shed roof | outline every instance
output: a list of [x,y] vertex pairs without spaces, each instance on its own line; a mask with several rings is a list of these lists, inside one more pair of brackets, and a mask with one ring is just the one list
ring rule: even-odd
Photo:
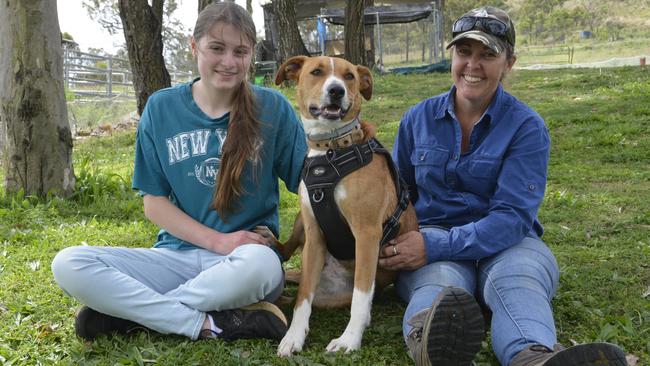
[[[408,23],[427,18],[433,10],[430,4],[406,4],[387,6],[378,6],[368,7],[364,9],[364,24],[385,24]],[[321,9],[320,15],[326,18],[328,22],[341,25],[345,24],[345,8],[337,8],[335,9]]]

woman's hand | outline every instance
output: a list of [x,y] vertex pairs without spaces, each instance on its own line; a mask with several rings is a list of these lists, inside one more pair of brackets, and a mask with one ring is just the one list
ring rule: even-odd
[[421,233],[417,231],[410,231],[392,240],[380,250],[379,257],[379,267],[389,270],[415,270],[425,265],[427,260],[423,237]]
[[214,235],[212,235],[208,242],[208,249],[216,253],[224,255],[228,254],[241,245],[248,244],[252,244],[269,245],[269,239],[253,231],[240,230],[235,232],[227,233],[221,233],[214,230]]
[[230,233],[221,233],[200,223],[189,216],[179,208],[171,203],[167,197],[159,196],[147,195],[144,196],[144,208],[146,217],[156,224],[170,233],[180,239],[216,253],[224,255],[231,253],[234,249],[243,244],[260,244],[268,246],[272,240],[268,238],[269,232],[274,241],[275,238],[269,230],[257,232],[243,230]]

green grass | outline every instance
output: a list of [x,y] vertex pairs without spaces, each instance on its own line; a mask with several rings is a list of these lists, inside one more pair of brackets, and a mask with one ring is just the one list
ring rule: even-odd
[[[558,258],[562,273],[558,294],[553,302],[560,342],[568,345],[574,342],[608,341],[619,344],[628,352],[640,358],[639,364],[650,364],[650,298],[642,297],[650,285],[650,92],[650,70],[642,71],[638,67],[596,70],[516,71],[506,82],[507,89],[538,111],[546,119],[553,141],[547,194],[539,215],[546,229],[544,238]],[[9,365],[85,364],[94,365],[311,365],[401,365],[410,363],[401,338],[401,315],[405,307],[391,288],[373,304],[372,324],[365,333],[361,350],[350,354],[326,354],[323,348],[343,331],[349,318],[349,310],[314,310],[311,321],[311,330],[304,352],[288,360],[275,357],[275,344],[265,341],[240,341],[228,344],[217,341],[191,342],[181,337],[141,334],[131,338],[103,338],[89,345],[74,337],[74,313],[80,304],[63,293],[53,281],[49,265],[55,253],[65,247],[78,244],[147,247],[153,243],[157,229],[143,217],[141,200],[130,188],[135,133],[131,131],[77,143],[73,156],[79,189],[70,200],[43,200],[0,192],[0,362]],[[365,104],[363,118],[378,125],[379,139],[391,148],[400,117],[410,105],[450,88],[449,74],[422,75],[376,77],[373,99]],[[282,213],[282,238],[286,238],[298,205],[295,197],[283,192]],[[487,342],[476,360],[480,365],[497,365]],[[286,294],[294,294],[297,288],[288,286]],[[299,266],[296,256],[287,266]],[[295,91],[282,89],[292,99]],[[292,313],[289,305],[282,308],[288,314]]]
[[108,124],[115,124],[119,123],[121,119],[136,109],[136,103],[134,99],[122,99],[118,98],[104,99],[84,100],[78,97],[71,97],[72,101],[68,102],[68,112],[69,120],[75,132],[79,132],[83,131],[87,132],[101,125]]
[[[539,64],[585,64],[605,61],[616,58],[624,58],[645,56],[650,64],[650,38],[638,38],[609,42],[604,42],[593,39],[581,40],[562,44],[533,46],[529,47],[518,45],[516,49],[517,59],[516,67],[522,67]],[[383,55],[384,65],[389,68],[409,66],[417,66],[429,63],[428,50],[425,56],[425,61],[421,61],[421,55],[419,51],[411,54],[409,62],[405,62],[405,54],[387,54]],[[569,51],[573,47],[573,58],[571,63],[569,59]],[[445,59],[450,59],[450,51],[445,51],[444,55]],[[633,62],[638,65],[639,61]]]
[[525,47],[520,47],[516,50],[518,57],[517,66],[524,66],[534,64],[570,64],[568,51],[572,47],[574,52],[572,62],[574,64],[590,63],[608,60],[614,58],[622,58],[638,56],[650,56],[650,39],[643,38],[609,42],[603,42],[591,39],[574,42],[568,42],[564,45]]

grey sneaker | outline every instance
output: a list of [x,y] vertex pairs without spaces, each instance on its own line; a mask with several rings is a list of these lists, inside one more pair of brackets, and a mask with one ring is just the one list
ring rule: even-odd
[[625,352],[616,345],[609,343],[589,343],[566,348],[561,345],[556,344],[552,350],[545,346],[538,344],[532,345],[519,352],[511,361],[510,366],[627,366]]
[[[263,301],[238,309],[208,312],[217,326],[223,330],[221,333],[213,334],[217,338],[223,339],[227,341],[231,341],[236,339],[265,338],[276,340],[281,340],[287,330],[287,322],[286,318],[280,309],[273,304],[265,301]],[[203,334],[212,330],[203,330],[200,337],[203,338],[210,338],[211,334]]]
[[409,324],[414,327],[407,337],[407,345],[410,354],[417,366],[465,366],[470,365],[476,354],[481,348],[484,337],[484,322],[481,310],[473,295],[460,288],[454,287],[446,287],[436,297],[431,308],[419,312],[409,319]]

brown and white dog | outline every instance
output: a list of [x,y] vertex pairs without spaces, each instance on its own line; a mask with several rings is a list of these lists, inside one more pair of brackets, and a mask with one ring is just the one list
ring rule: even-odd
[[[364,330],[369,324],[373,294],[394,281],[395,273],[377,267],[383,223],[391,216],[398,204],[395,185],[386,156],[374,153],[371,162],[341,179],[334,189],[334,200],[354,236],[354,259],[339,261],[328,253],[324,236],[314,215],[304,180],[300,185],[301,217],[295,222],[293,236],[282,250],[285,257],[289,257],[295,246],[304,237],[304,245],[302,251],[302,271],[291,325],[277,350],[278,356],[287,356],[302,350],[309,328],[308,324],[312,306],[321,307],[342,307],[351,305],[351,318],[343,334],[329,343],[326,350],[332,352],[341,350],[348,352],[359,348]],[[288,79],[297,81],[297,100],[309,147],[308,157],[325,154],[330,149],[336,149],[338,145],[344,145],[365,143],[375,135],[374,127],[364,122],[344,135],[338,136],[337,131],[347,131],[350,124],[358,124],[362,98],[369,100],[372,94],[372,75],[366,67],[356,66],[341,58],[296,56],[281,65],[275,79],[277,85]],[[409,204],[400,218],[400,234],[418,229],[414,208]]]

